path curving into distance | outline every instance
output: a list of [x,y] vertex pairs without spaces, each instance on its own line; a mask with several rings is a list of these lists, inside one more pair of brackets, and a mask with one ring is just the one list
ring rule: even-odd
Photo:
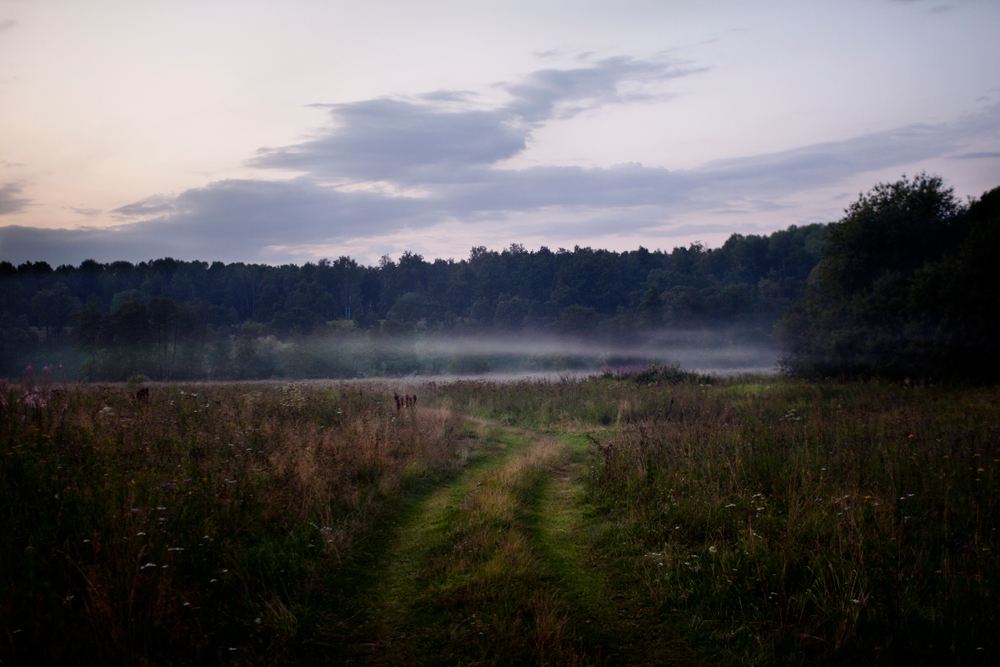
[[351,642],[342,656],[346,665],[694,665],[690,652],[616,586],[593,549],[601,527],[588,513],[583,480],[592,443],[584,433],[553,436],[470,419],[486,449],[457,476],[434,490],[401,514],[381,558],[372,563],[371,589],[357,596]]

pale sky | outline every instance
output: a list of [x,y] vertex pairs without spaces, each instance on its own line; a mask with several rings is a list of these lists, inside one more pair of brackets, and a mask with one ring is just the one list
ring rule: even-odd
[[160,258],[282,263],[348,255],[366,264],[410,250],[430,258],[466,257],[473,246],[525,246],[668,249],[696,241],[715,247],[733,233],[758,233],[840,218],[847,204],[877,183],[924,171],[940,175],[963,199],[1000,185],[1000,6],[995,0],[680,1],[296,1],[0,0],[0,260],[63,263]]

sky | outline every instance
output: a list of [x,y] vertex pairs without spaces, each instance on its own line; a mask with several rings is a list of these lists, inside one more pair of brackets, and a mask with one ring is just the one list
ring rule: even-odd
[[732,234],[764,234],[793,225],[835,221],[862,191],[922,171],[941,176],[962,200],[1000,185],[1000,12],[996,0],[659,0],[347,1],[266,0],[0,0],[0,260],[79,264],[83,259],[143,261],[156,258],[277,264],[350,256],[367,265],[409,250],[428,258],[466,258],[473,247],[657,249],[700,243],[716,247]]

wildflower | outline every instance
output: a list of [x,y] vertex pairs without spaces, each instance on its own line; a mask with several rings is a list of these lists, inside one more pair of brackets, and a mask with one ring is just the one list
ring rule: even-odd
[[716,554],[718,550],[717,549],[715,546],[710,546],[709,549],[709,553],[714,555],[715,554]]

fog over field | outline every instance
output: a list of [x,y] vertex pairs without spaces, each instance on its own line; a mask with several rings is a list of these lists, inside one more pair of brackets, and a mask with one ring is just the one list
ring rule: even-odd
[[290,343],[275,342],[259,346],[259,354],[272,356],[285,377],[414,377],[443,379],[478,377],[494,379],[531,377],[555,379],[570,376],[577,377],[604,371],[636,370],[650,366],[677,366],[683,370],[721,376],[729,376],[742,373],[776,373],[779,349],[760,340],[725,330],[711,330],[665,330],[614,340],[606,336],[586,338],[560,336],[541,332],[472,335],[417,332],[399,336],[337,335],[320,335]]
[[[575,340],[539,334],[512,335],[508,337],[486,336],[458,337],[418,336],[413,343],[414,352],[422,358],[456,357],[506,360],[513,365],[529,366],[543,364],[553,371],[588,369],[596,370],[602,367],[639,366],[653,363],[679,365],[682,369],[710,374],[729,375],[746,372],[774,373],[780,352],[775,346],[737,341],[722,330],[665,330],[649,335],[645,340],[630,342]],[[564,369],[555,368],[562,362]]]

